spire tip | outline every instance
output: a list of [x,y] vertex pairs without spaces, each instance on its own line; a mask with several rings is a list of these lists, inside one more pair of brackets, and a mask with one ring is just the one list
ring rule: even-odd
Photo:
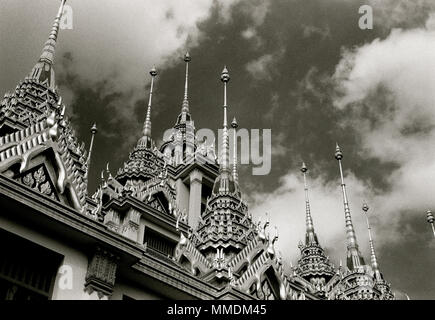
[[300,169],[302,173],[306,173],[308,171],[308,167],[307,169],[305,162],[302,162],[302,164],[301,169]]
[[225,83],[229,82],[230,78],[230,76],[228,70],[226,66],[224,66],[224,68],[221,74],[221,81]]
[[336,147],[335,156],[336,160],[340,160],[339,161],[343,159],[343,154],[339,145],[337,144],[339,143],[336,143]]
[[188,51],[185,53],[184,60],[186,62],[190,62],[191,61],[191,57]]

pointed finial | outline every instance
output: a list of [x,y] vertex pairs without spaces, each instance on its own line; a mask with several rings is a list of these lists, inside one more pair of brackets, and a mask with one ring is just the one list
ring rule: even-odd
[[235,182],[238,183],[238,179],[237,160],[237,133],[236,129],[238,128],[238,124],[236,119],[234,116],[232,123],[231,122],[231,126],[234,130],[233,131],[233,177]]
[[157,75],[157,71],[155,67],[156,66],[153,66],[150,71],[151,72],[149,72],[152,77],[155,77]]
[[355,268],[360,266],[364,264],[364,260],[361,255],[359,251],[357,242],[356,235],[352,221],[350,209],[344,179],[342,164],[343,155],[339,146],[337,142],[336,146],[335,157],[338,161],[340,174],[343,200],[345,217],[346,235],[348,245],[347,246],[347,254],[348,258],[347,261],[347,265],[350,270],[354,270]]
[[55,89],[54,71],[52,68],[54,61],[55,52],[60,25],[60,22],[63,12],[66,0],[61,0],[59,10],[55,19],[48,39],[44,46],[42,53],[38,61],[32,70],[30,77],[34,79],[38,79],[40,83],[41,82],[48,81],[48,87]]
[[97,129],[96,123],[95,122],[91,128],[91,130],[90,130],[93,135],[97,133],[98,130]]
[[144,124],[143,133],[143,137],[141,137],[138,143],[138,144],[147,148],[152,148],[153,144],[152,142],[151,131],[152,127],[151,118],[151,114],[152,100],[154,84],[154,80],[158,73],[157,72],[156,68],[153,66],[149,72],[151,76],[151,82],[149,94],[149,99],[147,109],[146,118]]
[[[221,81],[223,82],[224,86],[224,100],[223,107],[224,111],[223,128],[223,132],[221,161],[220,170],[223,171],[227,172],[229,168],[229,139],[228,135],[227,116],[227,83],[229,80],[229,75],[228,71],[226,67],[225,66],[222,72],[221,77]],[[227,184],[227,181],[222,183]]]
[[314,229],[313,220],[311,214],[309,198],[308,191],[308,186],[306,176],[307,171],[308,173],[308,169],[305,163],[306,162],[303,162],[300,170],[303,173],[304,185],[305,198],[306,208],[306,245],[317,243],[317,238]]
[[434,224],[435,220],[433,213],[429,210],[427,212],[427,221],[430,225],[431,223],[432,230],[435,238],[435,228]]
[[88,156],[86,161],[87,165],[87,170],[85,176],[87,178],[89,173],[91,160],[91,156],[92,154],[94,141],[95,135],[96,134],[98,130],[97,129],[96,123],[94,123],[90,130],[91,134],[92,134],[91,139],[90,145],[88,153]]
[[373,270],[375,274],[376,280],[382,280],[382,277],[380,273],[376,255],[374,245],[374,243],[371,232],[371,228],[368,217],[368,212],[369,208],[367,204],[367,203],[364,202],[362,208],[363,211],[366,219],[367,226],[369,238],[370,250],[371,265]]
[[230,76],[228,70],[226,66],[224,66],[224,68],[221,74],[221,81],[225,83],[229,82],[230,78]]
[[366,202],[364,202],[362,208],[362,209],[366,214],[368,212],[369,208]]
[[343,158],[343,154],[338,143],[336,143],[336,147],[335,156],[336,160],[342,160]]
[[189,53],[188,50],[185,54],[184,59],[185,62],[190,62],[191,60],[191,58]]
[[184,60],[186,64],[185,75],[185,83],[184,96],[182,106],[182,114],[185,114],[189,112],[188,90],[189,70],[189,63],[191,60],[191,58],[189,52],[186,52],[185,57],[184,55]]

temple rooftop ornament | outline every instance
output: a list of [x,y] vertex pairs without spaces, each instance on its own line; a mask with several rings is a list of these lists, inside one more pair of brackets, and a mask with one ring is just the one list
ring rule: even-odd
[[427,221],[430,225],[431,224],[432,229],[434,237],[435,237],[435,228],[434,224],[435,220],[433,213],[429,210],[427,212]]
[[151,115],[152,99],[154,84],[155,77],[157,76],[157,72],[154,66],[149,72],[151,76],[151,83],[150,88],[148,105],[147,109],[146,118],[144,123],[143,136],[139,139],[138,143],[138,147],[142,147],[150,149],[153,149],[155,145],[154,144],[151,134],[152,123],[151,122]]
[[238,179],[237,160],[237,132],[238,124],[236,119],[234,116],[232,123],[231,122],[231,126],[233,129],[233,177],[235,182],[238,183]]
[[296,270],[297,275],[301,277],[310,283],[315,284],[314,288],[318,293],[320,295],[324,295],[325,290],[325,286],[333,277],[335,273],[334,269],[323,249],[320,245],[316,234],[314,228],[313,220],[311,215],[311,211],[308,193],[308,187],[306,175],[308,171],[307,165],[303,162],[300,170],[303,174],[306,210],[305,209],[306,221],[306,232],[305,243],[300,242],[299,247],[301,253],[301,257],[298,262]]
[[228,131],[227,108],[228,107],[227,100],[227,84],[230,80],[230,76],[228,70],[225,65],[220,78],[223,84],[223,130],[222,145],[220,157],[219,175],[215,181],[213,189],[213,194],[224,193],[233,193],[238,191],[233,176],[230,171],[229,164],[229,140]]
[[190,111],[189,101],[188,97],[189,81],[189,62],[191,61],[191,57],[189,53],[190,52],[186,52],[183,59],[185,63],[185,77],[184,92],[182,104],[181,112],[177,119],[176,125],[182,124],[187,122],[191,120]]
[[94,123],[91,128],[90,130],[91,134],[92,134],[91,139],[88,155],[87,162],[86,160],[87,165],[86,178],[88,177],[89,170],[91,161],[91,157],[93,149],[94,141],[95,136],[98,130],[97,129],[96,123]]
[[38,61],[32,70],[31,74],[29,76],[33,79],[37,79],[41,83],[46,83],[49,88],[53,90],[55,89],[55,75],[53,67],[55,55],[55,51],[60,27],[60,22],[63,12],[66,0],[62,0],[58,13],[55,19],[48,39],[44,47],[41,55]]
[[347,195],[342,166],[343,153],[337,142],[336,146],[335,157],[339,164],[340,175],[343,200],[345,216],[346,231],[347,245],[347,266],[351,271],[365,264],[362,256],[359,250],[355,232],[352,221],[350,209]]

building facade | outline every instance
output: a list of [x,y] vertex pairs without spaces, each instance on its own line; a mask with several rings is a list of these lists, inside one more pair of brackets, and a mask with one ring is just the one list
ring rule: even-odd
[[[270,234],[268,221],[256,221],[250,213],[240,189],[236,155],[230,160],[230,148],[236,148],[237,119],[229,123],[227,117],[227,86],[230,80],[229,72],[225,67],[220,78],[223,85],[223,137],[220,155],[216,155],[213,144],[196,139],[194,122],[190,111],[188,91],[190,54],[184,56],[186,69],[184,96],[170,136],[159,147],[154,143],[151,120],[153,87],[157,71],[152,68],[148,106],[142,134],[124,164],[113,174],[108,166],[101,174],[101,181],[95,193],[88,190],[88,174],[92,157],[93,139],[97,131],[96,125],[91,128],[92,138],[89,148],[79,141],[65,112],[66,107],[56,86],[54,60],[60,22],[65,1],[63,0],[41,56],[28,76],[12,91],[5,94],[0,106],[0,233],[4,253],[0,259],[0,299],[14,300],[79,299],[109,300],[132,299],[259,299],[272,300],[363,299],[389,300],[395,298],[389,285],[380,271],[372,239],[370,234],[371,261],[367,264],[359,251],[348,202],[342,167],[343,154],[337,144],[335,156],[339,166],[346,224],[347,250],[347,264],[337,267],[329,260],[316,235],[308,197],[307,168],[304,163],[301,169],[305,181],[306,209],[306,239],[299,246],[301,253],[296,266],[287,269],[275,247],[279,234]],[[230,142],[230,131],[235,139]]]

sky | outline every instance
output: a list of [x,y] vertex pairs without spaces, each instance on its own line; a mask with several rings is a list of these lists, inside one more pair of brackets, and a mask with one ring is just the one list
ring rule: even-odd
[[[146,109],[150,79],[148,71],[154,64],[159,71],[153,97],[153,138],[159,142],[165,130],[173,126],[181,108],[184,86],[184,51],[189,50],[191,56],[189,92],[190,108],[196,127],[217,130],[222,124],[222,85],[219,79],[223,66],[227,64],[231,77],[228,89],[229,117],[236,116],[242,129],[272,129],[271,173],[254,177],[250,165],[240,166],[240,182],[242,191],[254,216],[263,220],[267,211],[273,226],[278,226],[280,237],[277,244],[287,266],[298,261],[298,241],[305,239],[305,211],[303,182],[299,167],[304,160],[309,168],[310,198],[315,229],[322,245],[336,265],[345,260],[346,251],[344,217],[338,165],[334,157],[335,143],[339,142],[344,154],[343,164],[352,215],[361,251],[369,262],[368,235],[361,207],[367,201],[380,268],[395,291],[408,294],[412,299],[435,299],[435,278],[430,276],[435,267],[435,242],[425,218],[426,209],[435,210],[435,38],[435,3],[430,0],[184,0],[104,0],[70,0],[66,3],[73,9],[73,29],[60,31],[55,67],[60,94],[64,99],[78,137],[89,146],[91,124],[96,121],[99,129],[95,141],[90,176],[90,191],[96,188],[101,170],[109,163],[113,174],[125,160],[140,136]],[[49,0],[0,0],[0,94],[9,91],[29,73],[39,56],[61,1]],[[363,30],[358,27],[360,5],[370,5],[373,9],[374,25],[372,30]]]

